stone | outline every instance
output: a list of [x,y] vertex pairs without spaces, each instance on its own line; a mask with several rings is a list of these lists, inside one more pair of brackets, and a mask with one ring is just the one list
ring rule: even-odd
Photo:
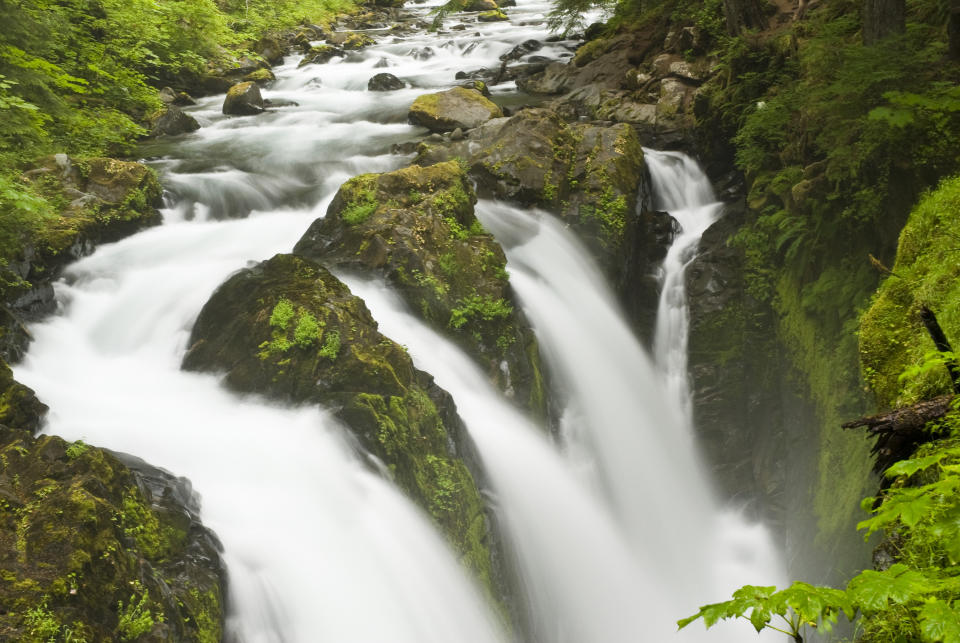
[[392,91],[402,89],[406,86],[404,82],[393,74],[387,73],[378,73],[369,79],[367,87],[369,91]]
[[149,119],[150,133],[151,136],[174,136],[195,131],[200,128],[199,123],[191,116],[183,112],[180,108],[171,104],[163,108]]
[[276,77],[270,69],[258,69],[242,77],[244,82],[255,82],[258,86],[262,87],[270,84],[276,80]]
[[493,0],[471,0],[464,6],[463,11],[470,12],[494,11],[500,7],[497,2]]
[[233,85],[227,93],[222,109],[223,113],[229,115],[255,115],[264,111],[264,106],[263,99],[257,84],[251,81],[247,81]]
[[366,47],[375,43],[375,40],[367,34],[359,32],[351,32],[344,40],[342,44],[342,48],[347,51],[355,51]]
[[479,91],[457,87],[445,91],[423,95],[417,98],[411,106],[408,116],[412,123],[426,127],[435,132],[447,132],[458,128],[471,129],[491,119],[503,116],[500,108],[482,95]]
[[276,38],[269,36],[265,36],[255,45],[253,50],[271,65],[277,65],[282,63],[284,58],[284,50],[281,44]]
[[424,321],[459,345],[478,362],[494,384],[523,407],[542,417],[545,413],[542,380],[529,329],[512,295],[502,249],[477,221],[473,208],[476,198],[466,174],[457,162],[450,161],[423,167],[415,165],[389,173],[361,175],[342,185],[324,218],[316,220],[293,249],[296,254],[323,261],[339,269],[385,278]]
[[530,39],[514,47],[509,51],[499,57],[501,61],[512,61],[517,60],[533,52],[541,49],[543,45],[540,41]]
[[491,98],[491,93],[486,83],[480,80],[470,80],[460,84],[460,87],[480,92],[485,98]]
[[518,80],[517,85],[519,89],[531,94],[558,95],[570,90],[572,79],[568,72],[568,66],[564,63],[556,62],[547,65],[542,72]]
[[325,64],[335,57],[344,57],[346,52],[342,49],[332,45],[322,44],[311,47],[297,66],[300,67],[310,64]]

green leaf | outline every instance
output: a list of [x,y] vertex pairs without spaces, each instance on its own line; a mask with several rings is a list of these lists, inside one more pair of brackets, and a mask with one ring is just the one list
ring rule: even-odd
[[960,612],[954,607],[938,599],[932,599],[926,603],[920,611],[920,630],[924,641],[932,643],[960,643]]
[[909,569],[903,563],[898,563],[883,572],[866,569],[848,583],[848,593],[856,606],[866,612],[877,611],[886,608],[890,603],[903,604],[920,598],[934,588],[921,573]]

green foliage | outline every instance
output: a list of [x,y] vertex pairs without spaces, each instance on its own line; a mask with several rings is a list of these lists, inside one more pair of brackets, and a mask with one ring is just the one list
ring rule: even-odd
[[41,604],[28,611],[24,617],[24,624],[27,628],[27,632],[36,640],[46,643],[53,643],[56,639],[60,631],[61,626],[55,615],[48,609],[46,599]]
[[334,330],[328,333],[327,334],[323,345],[318,353],[319,356],[328,359],[332,361],[336,359],[339,354],[341,343],[340,333]]
[[302,348],[306,348],[318,341],[322,333],[322,329],[313,315],[308,312],[303,311],[298,318],[296,326],[294,330],[294,343]]
[[911,213],[900,235],[896,259],[891,273],[880,286],[862,317],[859,333],[860,360],[864,376],[882,406],[899,406],[951,391],[951,384],[943,363],[946,356],[936,353],[919,317],[919,309],[925,305],[934,312],[941,327],[949,338],[960,342],[960,264],[956,261],[960,253],[960,238],[955,231],[960,225],[960,177],[943,181],[937,189],[924,196]]
[[162,614],[155,618],[149,603],[149,593],[141,587],[139,583],[135,583],[135,589],[143,592],[138,601],[136,593],[132,594],[126,607],[121,599],[118,603],[118,624],[115,631],[121,641],[131,641],[150,631],[158,620],[162,623]]
[[507,319],[513,312],[513,308],[502,298],[494,299],[488,296],[482,296],[476,294],[460,299],[457,306],[451,310],[451,316],[449,322],[449,326],[455,329],[461,328],[472,320],[479,319],[490,321],[497,319]]
[[[923,446],[914,457],[895,463],[884,474],[894,482],[879,498],[865,498],[862,507],[873,515],[858,525],[867,538],[880,530],[893,537],[888,541],[897,562],[880,571],[865,570],[852,578],[842,590],[796,583],[781,593],[774,588],[748,586],[736,591],[731,600],[702,607],[698,613],[677,623],[681,628],[702,617],[708,627],[723,618],[748,618],[759,631],[767,627],[785,632],[800,641],[805,627],[829,631],[841,612],[851,621],[857,613],[862,615],[863,640],[892,640],[960,643],[960,504],[960,418],[954,410],[946,419],[941,430],[951,431],[951,438]],[[771,623],[774,616],[779,618],[776,625]]]
[[78,458],[88,451],[90,447],[81,440],[77,440],[69,445],[66,450],[66,456],[72,460]]
[[293,305],[288,299],[281,297],[272,310],[269,322],[270,326],[283,331],[287,330],[290,322],[293,319],[295,312]]

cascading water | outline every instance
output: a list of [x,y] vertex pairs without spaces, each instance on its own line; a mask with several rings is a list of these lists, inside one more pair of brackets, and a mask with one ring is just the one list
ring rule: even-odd
[[689,322],[685,283],[685,269],[694,258],[701,235],[721,216],[722,204],[717,202],[708,179],[692,159],[680,153],[644,149],[645,159],[652,181],[656,209],[667,211],[675,220],[679,229],[663,263],[662,272],[662,285],[654,337],[654,357],[659,368],[665,375],[668,390],[682,410],[684,419],[689,424],[692,420],[692,403],[688,381],[687,354]]
[[[74,265],[57,288],[61,314],[31,328],[35,341],[15,375],[52,407],[47,431],[134,454],[189,478],[202,496],[202,518],[222,539],[230,572],[231,638],[238,641],[491,642],[509,639],[426,519],[386,482],[368,472],[346,445],[339,424],[318,410],[278,408],[255,398],[241,400],[223,391],[214,378],[179,371],[191,324],[212,290],[237,268],[290,249],[315,216],[320,216],[340,183],[359,173],[395,169],[404,159],[385,153],[391,144],[413,138],[419,131],[405,123],[406,108],[424,90],[447,87],[455,71],[499,65],[499,56],[521,41],[548,37],[542,25],[549,4],[520,2],[509,23],[478,24],[471,32],[401,37],[327,64],[298,67],[296,56],[276,70],[279,81],[263,94],[281,107],[256,117],[226,119],[218,112],[222,97],[205,98],[191,112],[205,126],[195,134],[148,148],[172,198],[163,226],[106,247]],[[770,578],[756,563],[766,545],[761,530],[749,531],[728,514],[719,518],[682,425],[684,414],[662,394],[662,384],[626,327],[591,260],[550,218],[484,202],[479,215],[508,249],[511,276],[570,401],[565,423],[568,453],[562,453],[484,383],[472,365],[367,285],[353,283],[370,302],[386,333],[410,346],[419,363],[452,392],[490,471],[538,642],[658,641],[673,638],[673,621],[742,582]],[[366,92],[366,80],[384,66],[413,86],[395,93]],[[569,54],[559,42],[537,52],[550,58]],[[748,552],[741,559],[729,554],[731,547]]]

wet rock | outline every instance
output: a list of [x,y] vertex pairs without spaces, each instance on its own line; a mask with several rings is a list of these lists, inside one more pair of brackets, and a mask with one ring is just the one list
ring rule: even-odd
[[436,52],[432,47],[427,46],[420,48],[416,48],[412,50],[407,54],[416,60],[426,60],[435,56]]
[[375,40],[367,34],[358,32],[353,32],[346,37],[342,44],[342,48],[347,51],[353,51],[361,49],[373,44],[375,44]]
[[381,57],[374,66],[374,68],[387,68],[393,66],[393,63],[386,58],[385,57]]
[[502,249],[477,221],[472,208],[476,198],[464,170],[454,161],[423,168],[416,165],[390,173],[361,175],[344,184],[331,204],[325,217],[316,221],[296,245],[294,252],[346,270],[384,277],[425,321],[457,343],[480,364],[493,382],[520,405],[542,416],[545,412],[543,386],[533,337],[513,298]]
[[574,80],[569,73],[568,67],[566,63],[555,62],[547,65],[543,71],[517,81],[517,87],[526,93],[552,95],[561,94],[569,90]]
[[[0,497],[6,510],[0,513],[0,574],[18,581],[0,583],[0,639],[23,641],[36,640],[36,625],[27,615],[39,613],[45,622],[88,642],[136,639],[142,641],[218,641],[223,637],[226,581],[217,538],[199,522],[197,504],[188,482],[137,460],[134,466],[126,466],[113,453],[78,442],[70,444],[55,436],[32,437],[28,433],[0,426]],[[139,606],[138,630],[131,631],[120,615],[132,613],[135,604]]]
[[244,82],[253,82],[262,87],[270,84],[276,80],[276,77],[270,69],[258,69],[242,77]]
[[514,61],[542,48],[542,43],[536,40],[531,39],[517,45],[506,53],[500,56],[500,61]]
[[476,480],[469,467],[478,463],[448,394],[435,385],[431,377],[415,368],[405,349],[379,333],[366,305],[322,266],[303,256],[279,255],[235,274],[219,287],[201,311],[193,330],[183,367],[191,370],[226,371],[225,384],[234,390],[264,395],[289,403],[315,403],[332,410],[343,421],[362,447],[389,468],[393,481],[430,514],[465,563],[492,592],[496,593],[489,543],[495,542],[486,522],[484,505]]
[[463,11],[472,12],[494,11],[498,9],[499,7],[498,3],[493,0],[471,0],[464,6]]
[[13,376],[12,370],[4,360],[0,358],[0,425],[13,429],[22,430],[32,435],[40,430],[48,409],[47,405],[39,401],[33,390],[16,381]]
[[624,259],[618,291],[621,292],[625,310],[638,335],[647,347],[652,346],[660,295],[660,270],[669,248],[679,230],[676,220],[669,213],[642,208],[637,217],[628,221],[625,245],[628,250],[623,255]]
[[459,86],[468,89],[480,92],[485,98],[491,98],[491,94],[486,83],[480,80],[469,80],[468,82],[462,83]]
[[408,115],[411,122],[426,127],[435,132],[451,131],[457,128],[471,129],[491,119],[502,116],[502,110],[477,91],[458,86],[446,91],[423,95],[417,98],[411,106]]
[[223,113],[229,115],[255,115],[264,111],[264,105],[262,96],[258,87],[255,82],[250,81],[235,84],[227,93],[222,109]]
[[284,54],[284,48],[275,37],[266,36],[256,43],[253,50],[265,60],[272,65],[278,65],[283,62]]
[[296,101],[285,99],[265,99],[264,102],[265,107],[270,108],[298,107],[300,105]]
[[625,253],[630,252],[627,234],[636,210],[638,190],[646,181],[642,150],[634,129],[627,124],[567,123],[555,111],[544,108],[522,109],[510,118],[493,119],[469,133],[466,140],[447,144],[423,145],[415,162],[424,165],[456,158],[465,160],[480,196],[513,201],[523,205],[536,205],[556,213],[572,226],[595,252],[612,277],[620,279]]
[[392,91],[405,88],[405,83],[393,74],[387,73],[379,73],[369,79],[367,87],[369,91]]
[[313,46],[305,55],[298,65],[299,68],[309,64],[325,64],[335,57],[341,57],[345,56],[345,51],[338,47],[325,44]]
[[178,107],[171,105],[163,108],[151,117],[148,122],[151,136],[174,136],[195,131],[200,128],[199,123],[191,116],[185,113]]
[[515,7],[516,5],[516,0],[498,0],[498,4],[500,8]]

